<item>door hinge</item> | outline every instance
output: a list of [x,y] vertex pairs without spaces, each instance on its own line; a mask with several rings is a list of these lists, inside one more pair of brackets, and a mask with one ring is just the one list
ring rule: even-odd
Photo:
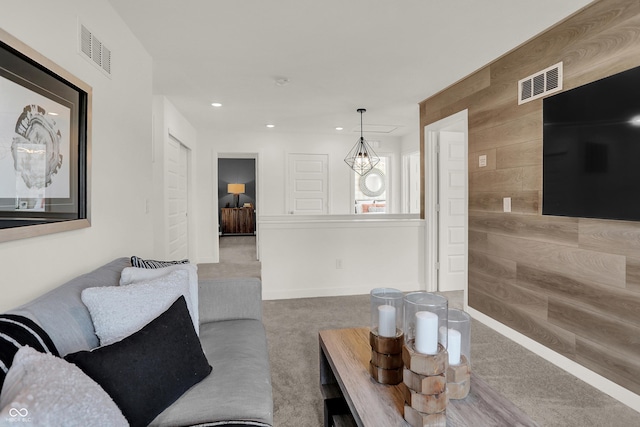
[[437,211],[435,212],[440,212],[440,204],[436,204],[435,210]]
[[440,268],[440,263],[438,262],[436,262],[435,265],[436,270],[439,270]]

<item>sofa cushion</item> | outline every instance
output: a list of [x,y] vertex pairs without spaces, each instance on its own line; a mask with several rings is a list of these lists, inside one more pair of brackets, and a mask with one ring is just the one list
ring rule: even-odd
[[[108,345],[128,336],[137,331],[168,309],[179,296],[189,294],[188,273],[184,271],[173,271],[167,275],[151,280],[137,283],[126,286],[116,286],[89,288],[82,291],[82,301],[88,307],[96,333],[100,340],[100,345]],[[188,306],[190,314],[198,310],[193,308],[189,300]]]
[[57,349],[46,332],[30,319],[19,315],[4,314],[0,316],[0,390],[2,387],[4,378],[12,364],[15,355],[22,346],[28,346],[40,352],[54,354],[52,355],[59,356]]
[[152,269],[165,267],[178,264],[189,264],[189,259],[170,261],[146,260],[136,256],[132,256],[130,260],[133,267],[142,268]]
[[[194,330],[187,308],[184,296],[180,296],[170,308],[139,331],[124,339],[111,345],[67,355],[66,359],[76,364],[111,396],[132,426],[145,426],[191,387],[209,375],[212,369],[207,360]],[[205,404],[202,409],[207,410],[209,405]]]
[[165,267],[152,269],[132,267],[127,267],[122,270],[119,283],[122,285],[127,285],[142,281],[146,281],[158,278],[177,270],[182,270],[187,271],[189,287],[187,301],[190,307],[195,309],[191,312],[197,334],[199,334],[199,301],[199,289],[197,267],[195,264],[177,264]]
[[204,352],[214,369],[209,376],[189,390],[171,406],[159,415],[150,425],[154,426],[201,425],[212,426],[242,425],[259,426],[271,426],[273,421],[273,407],[271,381],[266,336],[263,324],[257,320],[240,319],[234,320],[202,323],[200,338]]
[[99,344],[88,309],[81,301],[81,294],[82,290],[89,287],[106,286],[117,286],[122,269],[131,265],[128,258],[119,258],[91,272],[79,276],[18,308],[9,311],[9,313],[21,315],[32,319],[48,333],[61,355],[81,350],[86,350],[97,347]]
[[127,426],[128,424],[121,411],[107,393],[94,381],[85,374],[76,366],[58,357],[48,354],[41,353],[26,345],[16,353],[14,363],[9,371],[0,396],[0,425],[72,426]]

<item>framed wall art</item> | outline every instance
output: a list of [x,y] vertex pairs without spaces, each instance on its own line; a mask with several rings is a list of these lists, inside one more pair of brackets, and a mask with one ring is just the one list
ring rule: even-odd
[[0,241],[11,240],[90,226],[89,215],[89,169],[91,88],[84,83],[0,29]]

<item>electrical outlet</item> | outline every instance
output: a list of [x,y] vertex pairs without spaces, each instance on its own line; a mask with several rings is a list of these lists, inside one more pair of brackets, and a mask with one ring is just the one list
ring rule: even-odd
[[343,269],[343,260],[341,259],[336,259],[335,261],[336,269]]
[[504,198],[503,199],[503,211],[506,212],[511,212],[511,199],[510,197],[506,197]]

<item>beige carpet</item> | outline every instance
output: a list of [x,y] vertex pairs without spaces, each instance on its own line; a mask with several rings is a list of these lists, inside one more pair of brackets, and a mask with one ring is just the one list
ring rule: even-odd
[[[541,358],[477,321],[472,322],[472,368],[476,374],[518,406],[541,426],[575,427],[598,426],[625,427],[640,426],[640,414]],[[268,336],[274,398],[274,426],[279,427],[321,427],[323,409],[319,386],[318,331],[326,329],[367,326],[370,320],[368,295],[264,301],[264,321]],[[221,241],[221,258],[225,266],[199,265],[199,275],[227,274],[234,277],[259,273],[259,264],[255,260],[255,239],[251,237],[224,237]],[[461,307],[461,292],[445,293],[452,307]],[[237,262],[243,253],[247,263]]]

